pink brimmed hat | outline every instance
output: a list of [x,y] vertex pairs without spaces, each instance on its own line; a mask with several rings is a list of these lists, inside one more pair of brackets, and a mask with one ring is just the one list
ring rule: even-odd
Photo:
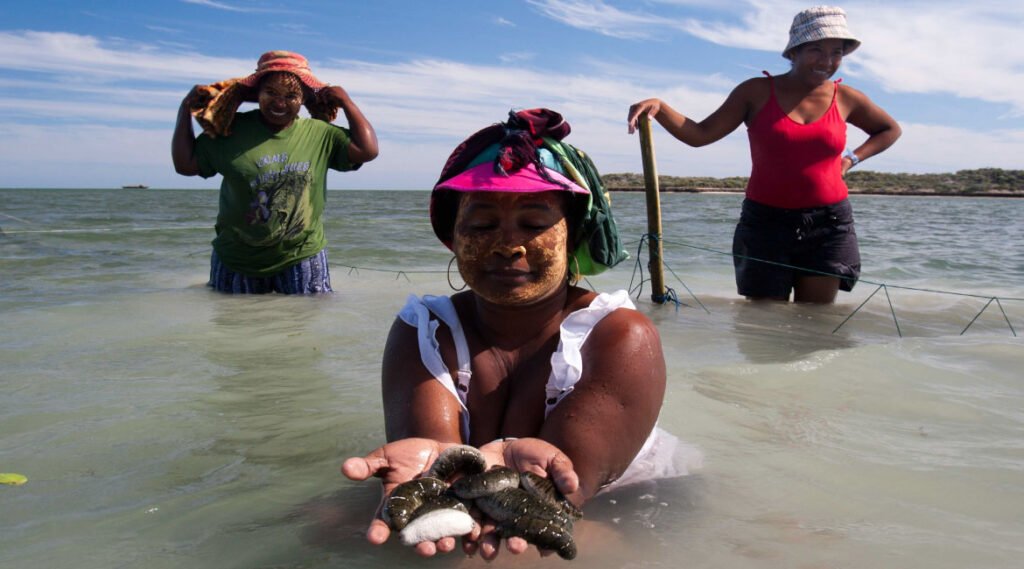
[[546,172],[550,179],[543,178],[535,165],[531,163],[508,175],[496,173],[492,162],[484,162],[436,185],[434,190],[449,190],[463,192],[474,192],[478,191],[520,193],[530,193],[548,191],[568,191],[574,193],[589,195],[588,191],[558,172],[549,168]]
[[298,53],[282,50],[265,52],[258,60],[256,71],[247,77],[239,80],[238,82],[249,87],[256,87],[263,75],[273,72],[286,72],[296,75],[306,86],[315,91],[323,88],[328,85],[316,78],[311,72],[307,59]]
[[479,192],[532,193],[548,191],[564,191],[586,199],[578,200],[585,205],[589,204],[590,192],[560,173],[550,168],[545,168],[548,180],[540,174],[535,164],[527,164],[512,173],[505,175],[495,172],[494,161],[486,161],[437,184],[432,192],[430,206],[430,217],[432,226],[436,235],[448,248],[452,248],[453,231],[458,200],[445,199],[445,196],[454,197],[460,193]]

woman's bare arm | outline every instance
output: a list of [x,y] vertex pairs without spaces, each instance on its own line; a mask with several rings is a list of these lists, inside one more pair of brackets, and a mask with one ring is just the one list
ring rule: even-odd
[[677,139],[693,147],[705,146],[723,138],[737,129],[747,118],[756,93],[757,82],[763,79],[751,79],[735,87],[720,107],[705,119],[699,122],[692,120],[660,99],[654,98],[638,102],[630,107],[627,119],[630,134],[635,131],[640,116],[646,114],[652,117]]
[[416,329],[397,318],[390,331],[383,356],[382,379],[382,392],[387,440],[392,441],[412,437],[422,437],[450,443],[461,443],[460,421],[461,406],[453,394],[446,389],[427,370],[421,361]]
[[196,138],[193,130],[191,110],[192,101],[198,94],[196,85],[186,96],[179,107],[175,128],[172,138],[172,159],[176,173],[187,176],[195,176],[200,174],[198,162],[195,156],[195,146]]
[[591,497],[603,486],[617,479],[631,463],[655,425],[664,397],[666,381],[666,372],[660,337],[654,324],[642,314],[634,310],[620,309],[605,317],[594,329],[582,348],[583,375],[570,394],[551,412],[544,424],[540,436],[562,450],[571,460],[579,480],[579,490],[573,499],[579,503]]
[[[848,109],[847,122],[859,128],[870,136],[862,144],[853,150],[859,161],[863,161],[884,151],[894,144],[902,134],[902,130],[896,120],[864,94],[856,89],[843,85],[841,89],[843,105]],[[843,174],[852,167],[852,160],[843,157]]]

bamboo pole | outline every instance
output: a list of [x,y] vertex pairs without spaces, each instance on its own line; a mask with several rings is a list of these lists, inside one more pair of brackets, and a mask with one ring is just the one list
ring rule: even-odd
[[659,304],[666,302],[663,264],[662,225],[659,186],[652,135],[651,122],[646,113],[639,116],[639,133],[644,175],[648,225],[648,243],[650,255],[649,268],[651,274],[652,296],[652,301]]

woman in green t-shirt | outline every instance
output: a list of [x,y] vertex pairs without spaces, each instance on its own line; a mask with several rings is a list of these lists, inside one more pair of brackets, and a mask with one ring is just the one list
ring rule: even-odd
[[[327,85],[313,75],[304,56],[288,51],[272,51],[261,55],[256,71],[247,77],[206,86],[196,85],[182,101],[172,142],[172,156],[176,171],[186,176],[222,177],[209,285],[221,292],[306,294],[331,291],[322,220],[325,198],[327,169],[350,171],[377,157],[378,147],[374,129],[342,87]],[[346,114],[348,129],[330,123],[339,108]],[[257,101],[257,110],[234,113],[242,101]],[[205,130],[196,138],[192,124],[194,115]],[[315,118],[298,117],[303,104]]]

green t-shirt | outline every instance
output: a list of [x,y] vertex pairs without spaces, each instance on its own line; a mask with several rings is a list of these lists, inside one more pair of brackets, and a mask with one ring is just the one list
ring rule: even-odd
[[213,247],[222,262],[237,273],[257,277],[269,276],[319,252],[326,244],[322,221],[325,199],[327,167],[341,171],[357,169],[360,165],[348,161],[349,130],[320,120],[299,118],[289,127],[277,133],[271,132],[260,119],[259,109],[236,114],[230,137],[211,138],[204,133],[198,137],[195,150],[201,176],[209,178],[219,173],[223,176]]

